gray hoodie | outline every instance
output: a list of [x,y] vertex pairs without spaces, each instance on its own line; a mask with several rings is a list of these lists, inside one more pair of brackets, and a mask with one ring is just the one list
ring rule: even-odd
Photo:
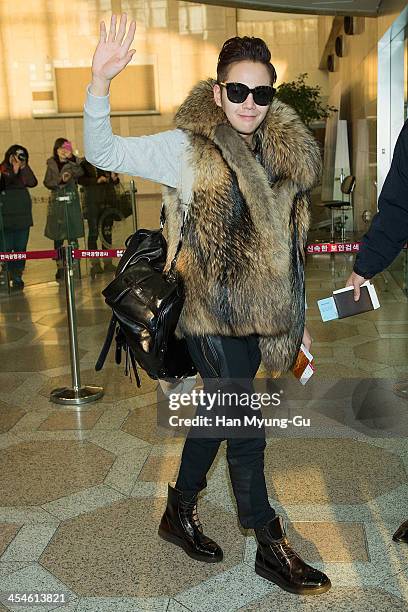
[[191,166],[188,162],[188,136],[180,129],[171,130],[152,135],[136,137],[123,137],[113,134],[110,121],[110,112],[109,95],[99,97],[90,93],[88,87],[86,100],[84,108],[84,146],[86,159],[95,166],[102,169],[144,178],[167,186],[176,188],[181,192],[183,202],[189,202],[191,195],[191,190],[193,178]]

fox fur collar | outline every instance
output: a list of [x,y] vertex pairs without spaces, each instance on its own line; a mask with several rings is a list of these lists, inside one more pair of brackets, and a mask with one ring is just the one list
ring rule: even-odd
[[[266,117],[255,134],[256,157],[244,140],[230,125],[222,109],[215,104],[212,91],[214,81],[210,79],[197,84],[176,114],[176,126],[186,131],[189,142],[189,161],[194,169],[193,196],[189,208],[183,240],[176,267],[184,282],[186,299],[179,322],[178,333],[197,335],[207,334],[237,336],[258,335],[263,362],[269,372],[276,375],[289,369],[296,357],[303,334],[304,322],[304,288],[303,271],[304,249],[309,222],[309,192],[318,181],[321,161],[318,146],[311,134],[291,108],[277,100],[272,103]],[[181,202],[177,190],[168,189],[165,199],[169,244],[168,263],[172,259],[177,245],[180,228]]]

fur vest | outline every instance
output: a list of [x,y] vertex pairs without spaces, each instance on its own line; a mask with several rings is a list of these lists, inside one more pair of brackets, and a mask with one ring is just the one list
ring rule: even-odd
[[[263,362],[269,373],[275,376],[290,369],[297,355],[302,338],[305,320],[304,303],[304,250],[309,223],[309,192],[317,183],[321,167],[320,153],[314,138],[292,109],[277,100],[273,101],[266,117],[255,134],[256,157],[243,139],[230,125],[223,111],[213,100],[213,79],[198,83],[176,113],[176,126],[186,131],[189,138],[188,156],[194,175],[191,200],[189,204],[182,246],[175,266],[184,281],[185,301],[177,330],[178,334],[243,336],[257,334]],[[168,223],[168,268],[176,250],[180,229],[183,205],[179,190],[165,188],[165,204]]]

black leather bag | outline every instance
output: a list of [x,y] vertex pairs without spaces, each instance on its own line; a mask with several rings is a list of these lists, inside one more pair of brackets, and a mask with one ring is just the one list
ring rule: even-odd
[[167,273],[163,273],[167,255],[167,244],[162,232],[165,220],[164,207],[162,207],[160,229],[156,230],[139,229],[126,242],[126,249],[119,263],[114,280],[102,291],[106,303],[111,307],[113,312],[106,339],[95,367],[96,371],[102,368],[114,336],[116,333],[116,362],[120,364],[122,348],[126,354],[125,373],[129,373],[132,366],[139,388],[140,380],[137,369],[137,364],[153,379],[169,379],[180,378],[194,375],[196,370],[188,351],[186,340],[177,338],[174,333],[184,302],[184,294],[182,281],[175,271],[175,264],[181,247],[185,218],[183,220],[180,238],[170,269]]

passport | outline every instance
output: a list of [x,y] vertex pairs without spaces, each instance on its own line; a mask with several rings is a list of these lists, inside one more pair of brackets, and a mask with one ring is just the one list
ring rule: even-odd
[[354,299],[354,287],[347,287],[334,291],[331,297],[323,299],[318,301],[318,305],[322,318],[324,322],[331,320],[345,318],[373,310],[380,307],[378,297],[374,286],[367,280],[360,288],[360,299],[356,302]]

